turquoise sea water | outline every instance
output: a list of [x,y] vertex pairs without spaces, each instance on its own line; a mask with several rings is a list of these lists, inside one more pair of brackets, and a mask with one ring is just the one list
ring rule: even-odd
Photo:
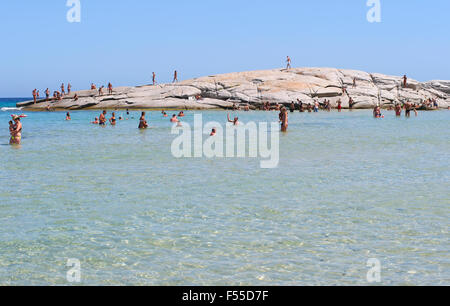
[[[72,258],[81,260],[81,285],[366,285],[369,258],[377,258],[381,263],[382,285],[450,285],[449,224],[450,208],[450,111],[420,113],[418,117],[396,119],[392,111],[382,120],[372,119],[370,111],[290,114],[289,133],[280,138],[280,163],[277,169],[260,169],[258,159],[174,159],[170,150],[172,141],[176,136],[170,134],[171,124],[157,112],[147,113],[151,128],[145,131],[137,130],[139,112],[133,112],[129,120],[104,128],[88,124],[99,112],[72,112],[72,122],[64,122],[65,112],[27,113],[29,117],[24,119],[23,146],[9,147],[8,121],[13,110],[0,111],[0,216],[0,285],[66,285],[67,259]],[[238,113],[242,122],[277,121],[277,112]],[[203,112],[203,121],[225,122],[226,113],[219,111]],[[192,122],[194,112],[187,112],[186,122]],[[117,117],[126,113],[118,111]]]

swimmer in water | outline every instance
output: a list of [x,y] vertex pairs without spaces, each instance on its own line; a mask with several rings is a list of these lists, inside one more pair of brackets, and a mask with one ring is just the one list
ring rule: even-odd
[[238,126],[239,124],[239,118],[237,117],[234,118],[234,120],[231,120],[230,115],[228,112],[227,118],[229,123],[233,123],[234,126]]
[[98,125],[99,124],[99,120],[97,116],[95,119],[96,120],[90,123],[93,124]]
[[100,116],[99,119],[99,125],[103,125],[102,126],[106,125],[106,115],[107,113],[105,109]]
[[374,118],[382,118],[381,109],[379,106],[376,106],[373,111]]
[[11,127],[10,130],[10,135],[11,133],[10,144],[12,145],[14,144],[19,145],[21,142],[22,125],[20,121],[20,117],[16,115],[13,115],[13,119],[14,123],[11,130]]
[[185,117],[185,115],[183,111],[181,111],[178,115],[178,117]]
[[397,117],[401,117],[402,112],[402,108],[400,104],[398,102],[395,106],[395,112]]
[[109,120],[110,124],[113,126],[117,125],[116,124],[116,121],[115,114],[113,111],[112,116]]
[[140,118],[139,129],[146,129],[148,128],[148,124],[145,118],[146,113],[144,112],[143,111]]
[[9,121],[9,126],[10,138],[11,136],[10,140],[10,144],[12,144],[13,137],[14,131],[14,125],[13,121]]
[[64,120],[68,121],[71,121],[70,113],[68,112],[66,115],[66,119]]
[[213,128],[210,135],[212,137],[216,135],[216,128]]
[[320,105],[318,101],[316,100],[314,104],[314,111],[315,113],[319,112],[319,107]]
[[288,126],[288,113],[286,108],[284,107],[283,107],[280,114],[281,127],[281,131],[283,132],[287,132]]
[[412,109],[412,105],[409,101],[405,103],[405,116],[408,118],[410,118],[410,114]]
[[175,123],[179,122],[179,121],[176,115],[174,114],[171,119],[170,121],[173,123]]

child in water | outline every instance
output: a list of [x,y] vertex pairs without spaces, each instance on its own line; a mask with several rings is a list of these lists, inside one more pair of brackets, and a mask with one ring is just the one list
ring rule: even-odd
[[11,134],[14,130],[14,126],[13,121],[9,121],[9,131]]

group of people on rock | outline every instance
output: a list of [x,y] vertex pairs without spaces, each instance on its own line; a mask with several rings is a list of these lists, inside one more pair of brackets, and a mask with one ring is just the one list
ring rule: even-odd
[[[50,97],[50,91],[48,87],[45,91],[45,102],[52,101],[60,101],[65,97],[70,96],[72,92],[72,86],[69,82],[66,88],[65,84],[64,83],[60,86],[60,90],[53,91],[53,95],[54,96]],[[40,98],[40,94],[39,90],[35,89],[32,92],[34,104],[38,103],[37,102]],[[107,87],[109,96],[113,94],[113,87],[111,83],[109,82]],[[101,86],[98,90],[98,95],[101,96],[103,95],[103,91],[105,87],[106,86]],[[74,101],[78,101],[79,98],[77,93],[75,93],[73,97]],[[92,83],[91,86],[91,90],[97,90],[97,86],[96,85]],[[66,94],[66,89],[67,87],[67,92]]]
[[[46,97],[45,100],[46,102],[52,100],[57,101],[62,100],[63,97],[66,96],[66,88],[64,83],[60,85],[60,90],[53,91],[53,95],[51,99],[50,96],[50,92],[49,88],[46,88],[45,93],[44,91]],[[32,90],[33,101],[35,105],[40,98],[40,91],[36,89]],[[67,85],[67,95],[71,94],[72,85],[69,82]]]

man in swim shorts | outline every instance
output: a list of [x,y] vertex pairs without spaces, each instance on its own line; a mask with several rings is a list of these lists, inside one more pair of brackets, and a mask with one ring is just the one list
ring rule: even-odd
[[101,115],[100,114],[99,121],[99,125],[103,125],[102,126],[106,125],[106,115],[107,113],[105,109]]
[[283,107],[280,114],[281,128],[281,132],[287,132],[288,126],[288,113],[286,108],[284,107]]

